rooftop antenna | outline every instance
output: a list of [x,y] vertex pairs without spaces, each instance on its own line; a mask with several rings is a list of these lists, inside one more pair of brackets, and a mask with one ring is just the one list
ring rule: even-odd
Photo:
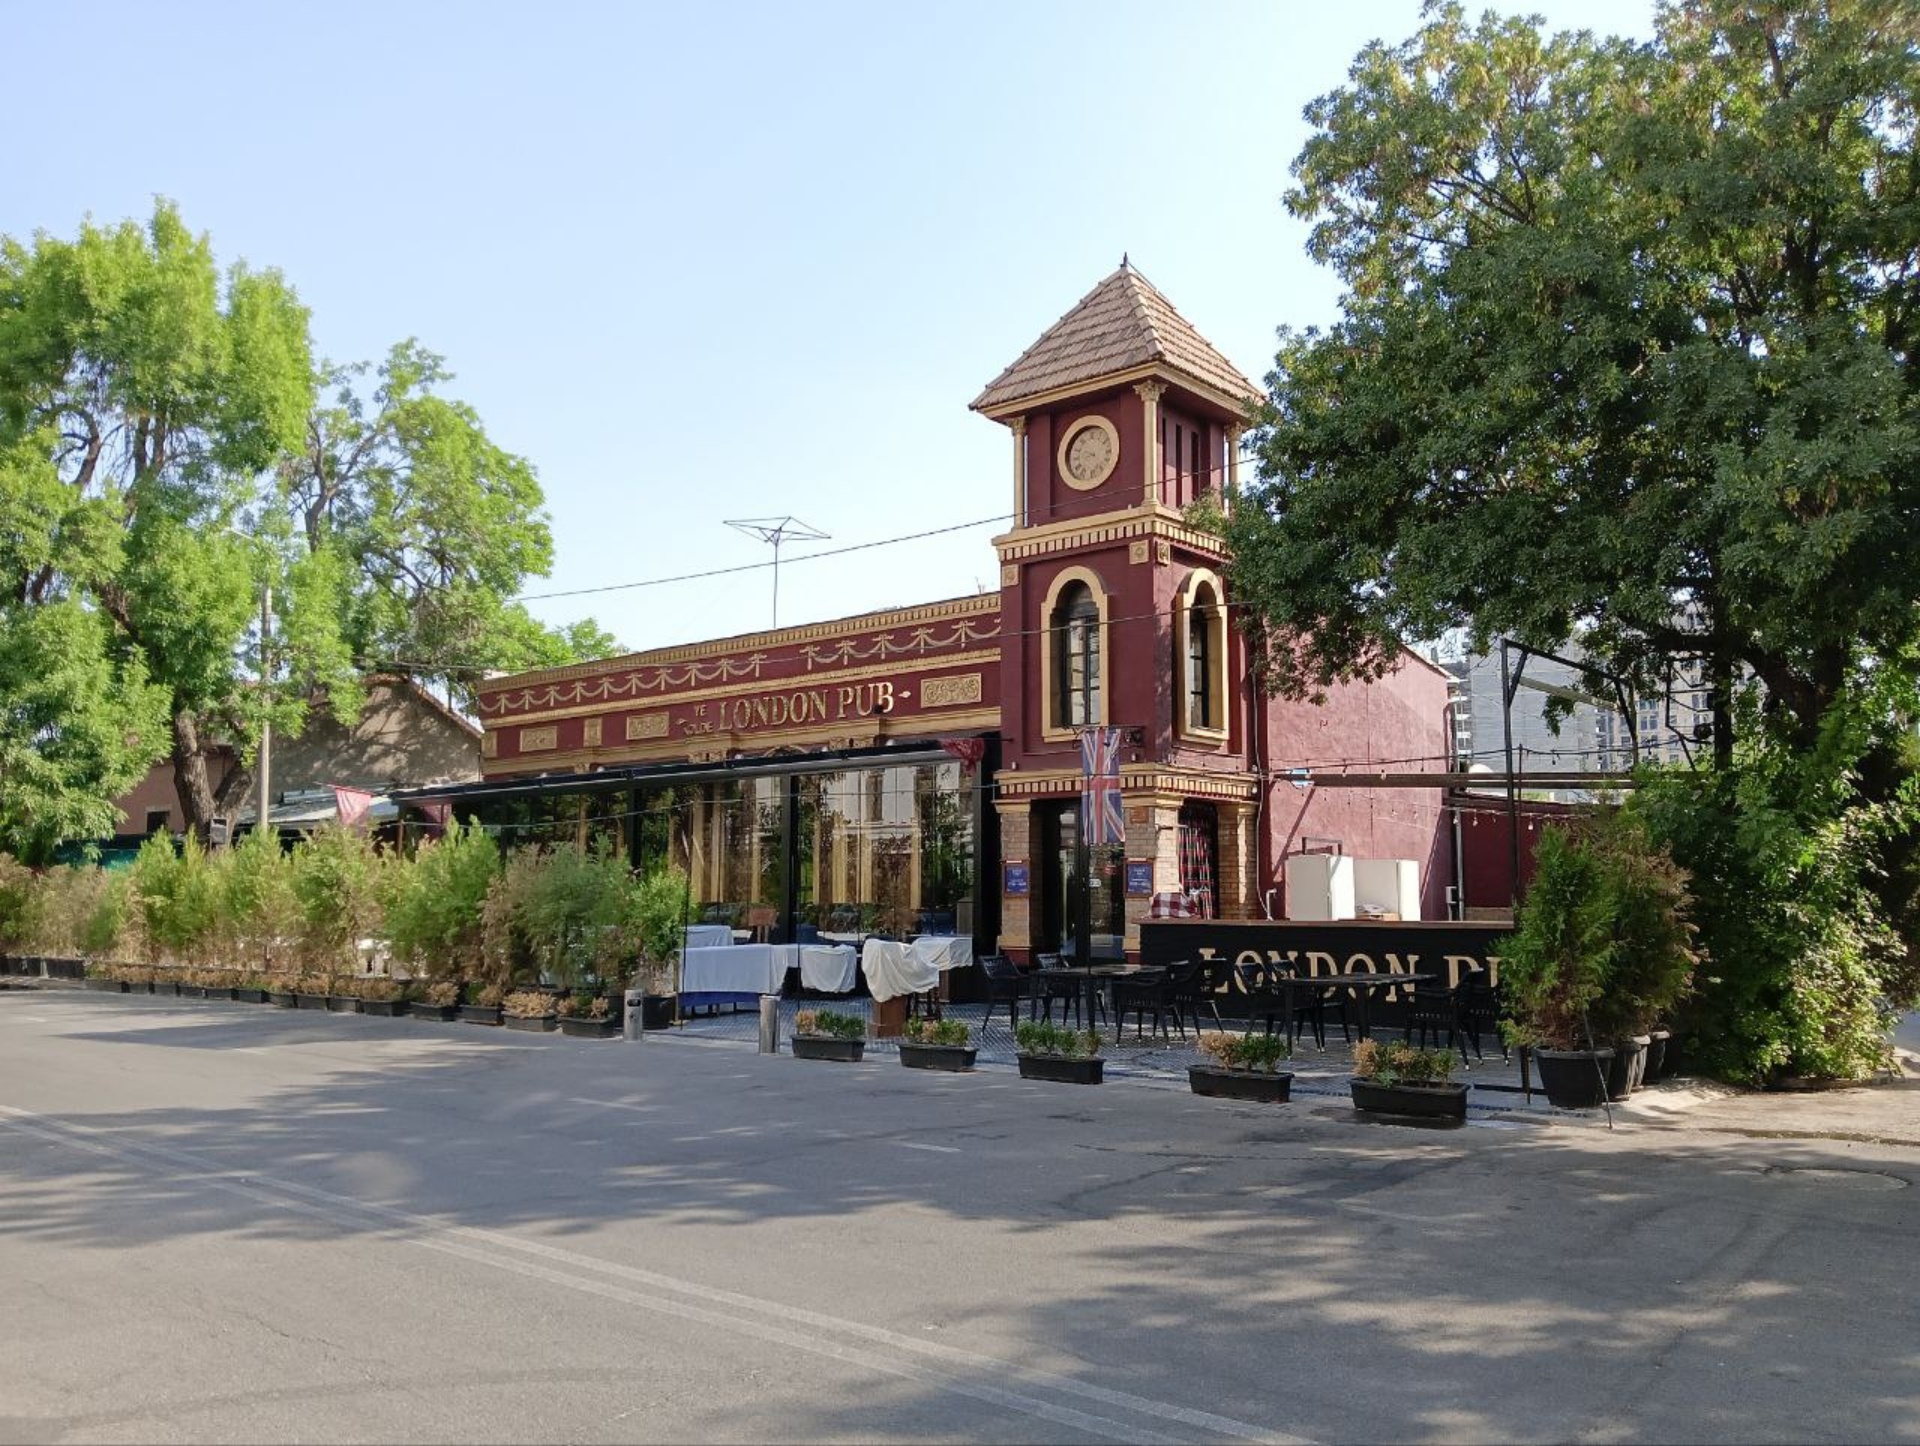
[[791,516],[776,518],[726,520],[726,526],[770,544],[774,550],[773,571],[773,627],[778,627],[778,587],[780,548],[785,540],[828,540],[830,536]]

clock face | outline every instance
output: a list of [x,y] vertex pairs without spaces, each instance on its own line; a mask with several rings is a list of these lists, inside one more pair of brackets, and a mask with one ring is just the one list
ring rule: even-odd
[[1118,438],[1111,424],[1100,418],[1093,418],[1082,423],[1069,434],[1061,453],[1062,471],[1068,483],[1077,489],[1090,489],[1105,480],[1112,472],[1118,459]]

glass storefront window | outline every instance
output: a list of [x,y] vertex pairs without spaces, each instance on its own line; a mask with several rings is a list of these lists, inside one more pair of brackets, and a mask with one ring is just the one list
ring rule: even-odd
[[642,868],[668,861],[690,874],[695,922],[729,922],[735,929],[777,941],[828,938],[854,944],[875,933],[906,940],[922,933],[970,933],[973,925],[975,856],[973,784],[955,761],[643,788],[638,795],[637,850]]

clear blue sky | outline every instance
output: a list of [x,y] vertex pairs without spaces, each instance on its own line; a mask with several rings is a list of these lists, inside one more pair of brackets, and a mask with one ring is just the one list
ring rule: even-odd
[[[1118,262],[1123,252],[1249,376],[1266,374],[1276,326],[1328,320],[1338,291],[1303,255],[1304,230],[1280,205],[1308,100],[1338,85],[1361,45],[1417,28],[1416,0],[908,4],[53,5],[4,0],[12,142],[0,190],[0,231],[17,236],[148,214],[153,195],[171,196],[223,257],[282,269],[311,308],[317,347],[333,360],[374,358],[408,335],[443,353],[497,440],[534,461],[545,486],[557,550],[554,578],[528,592],[622,582],[761,560],[766,550],[721,525],[728,518],[794,513],[846,545],[1002,514],[1011,506],[1007,433],[966,410],[981,387]],[[950,536],[782,568],[781,622],[792,624],[996,587],[991,525]],[[770,587],[766,573],[533,604],[555,622],[590,612],[635,649],[766,627]],[[1557,26],[1646,34],[1651,0],[1531,5]]]

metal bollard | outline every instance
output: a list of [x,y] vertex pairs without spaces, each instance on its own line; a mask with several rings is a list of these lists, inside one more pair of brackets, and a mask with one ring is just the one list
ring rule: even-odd
[[624,1013],[623,1032],[626,1039],[632,1041],[644,1040],[645,1032],[643,1027],[644,991],[637,989],[627,989],[624,994]]
[[762,995],[760,999],[759,1032],[759,1052],[765,1054],[775,1054],[779,1052],[778,1026],[780,1001],[778,995]]

